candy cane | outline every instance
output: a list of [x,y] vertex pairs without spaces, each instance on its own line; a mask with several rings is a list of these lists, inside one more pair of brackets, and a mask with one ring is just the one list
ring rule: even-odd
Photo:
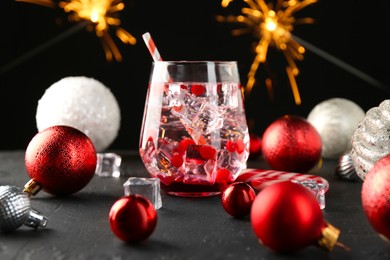
[[325,209],[325,193],[329,188],[329,184],[327,180],[318,176],[307,174],[298,173],[281,171],[256,169],[249,168],[242,171],[242,174],[237,177],[235,181],[238,182],[245,182],[249,184],[258,191],[260,191],[266,187],[278,182],[287,181],[295,182],[304,186],[313,192],[318,202],[321,209]]
[[249,168],[243,170],[241,174],[236,179],[236,181],[240,181],[245,182],[253,186],[256,190],[260,190],[274,183],[284,181],[298,181],[296,182],[314,181],[318,185],[326,192],[329,188],[329,184],[327,180],[321,177],[313,175],[307,174],[298,173],[281,171],[271,170],[266,170]]

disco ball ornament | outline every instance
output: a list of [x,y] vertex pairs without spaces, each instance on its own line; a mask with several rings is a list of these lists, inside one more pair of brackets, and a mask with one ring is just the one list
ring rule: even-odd
[[321,137],[322,141],[322,158],[336,159],[345,152],[351,149],[351,138],[359,122],[364,118],[365,114],[364,110],[362,108],[352,101],[344,98],[331,98],[316,105],[309,113],[307,119],[317,130]]
[[2,185],[0,188],[0,230],[4,232],[12,231],[24,225],[34,228],[45,227],[47,223],[47,218],[41,215],[36,211],[31,208],[30,200],[25,192],[24,194],[19,187],[7,185]]
[[381,102],[379,106],[369,109],[363,119],[358,125],[351,139],[352,144],[351,155],[355,169],[359,177],[364,180],[365,176],[373,167],[378,160],[390,153],[390,141],[389,137],[390,129],[390,99]]
[[362,206],[369,222],[374,229],[384,241],[390,243],[390,172],[390,155],[387,155],[376,162],[371,170],[366,175],[363,183],[361,192]]
[[34,196],[41,188],[52,195],[66,195],[74,193],[85,187],[90,181],[94,175],[97,163],[97,155],[93,144],[89,137],[78,129],[68,126],[60,125],[47,128],[37,133],[29,143],[25,153],[25,164],[27,172],[31,179],[24,190]]
[[86,134],[93,141],[95,148],[98,152],[102,151],[108,148],[116,138],[120,127],[120,109],[116,99],[110,89],[97,80],[82,76],[77,76],[73,77],[66,77],[56,82],[49,87],[38,102],[36,114],[36,124],[39,131],[55,125],[66,125],[74,127]]
[[277,170],[302,173],[310,170],[321,160],[321,149],[322,145],[320,136],[316,129],[303,117],[292,115],[286,115],[277,119],[270,124],[263,133],[262,142],[262,153],[265,160],[272,169]]

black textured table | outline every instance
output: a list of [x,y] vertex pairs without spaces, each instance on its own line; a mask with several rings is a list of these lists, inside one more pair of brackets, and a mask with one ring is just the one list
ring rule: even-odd
[[[133,152],[120,151],[123,176],[116,178],[105,178],[95,175],[91,182],[82,190],[68,197],[56,197],[41,191],[31,199],[32,207],[50,219],[45,228],[35,230],[25,225],[10,233],[0,233],[0,260],[17,259],[219,259],[362,259],[390,259],[390,245],[380,238],[369,224],[362,210],[360,196],[361,182],[350,182],[341,180],[333,176],[337,161],[324,161],[323,167],[315,173],[329,180],[330,187],[326,195],[326,207],[323,211],[326,220],[341,230],[339,241],[352,249],[349,251],[337,246],[330,253],[317,246],[309,246],[298,252],[287,255],[275,253],[259,244],[251,227],[249,217],[242,219],[234,219],[223,210],[219,196],[204,198],[185,198],[169,196],[162,192],[163,207],[158,210],[158,221],[156,229],[148,239],[139,244],[127,244],[115,237],[109,226],[108,217],[109,211],[114,202],[124,194],[123,184],[129,176],[148,176],[137,154]],[[8,185],[23,186],[29,179],[24,166],[24,151],[2,151],[0,155],[0,185]],[[250,161],[249,166],[258,168],[265,167],[263,161]]]

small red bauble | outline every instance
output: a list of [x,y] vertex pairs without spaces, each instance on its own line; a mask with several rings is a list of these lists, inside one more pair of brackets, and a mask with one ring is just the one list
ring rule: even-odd
[[[330,243],[328,237],[324,237],[323,230],[328,227],[323,218],[323,214],[315,197],[310,190],[299,184],[288,181],[273,184],[265,188],[258,193],[252,205],[250,217],[253,230],[261,243],[272,250],[279,252],[292,252],[300,250],[307,246],[317,243],[322,246],[322,242],[325,241],[324,246],[331,250],[335,243],[334,237]],[[336,231],[336,239],[337,241],[338,234]]]
[[94,175],[96,169],[97,157],[95,148],[91,140],[84,133],[77,129],[69,126],[59,125],[47,128],[37,133],[29,143],[25,153],[25,164],[27,172],[33,182],[48,193],[56,195],[66,195],[77,192],[86,186],[90,181]]
[[363,209],[370,223],[375,230],[385,241],[390,243],[390,155],[387,155],[376,162],[371,170],[366,175],[362,186],[361,195]]
[[305,119],[301,117],[292,115],[286,115],[272,122],[264,132],[262,139],[262,151],[264,158],[272,169],[293,172],[306,172],[313,168],[318,163],[321,158],[322,144],[321,138],[317,130]]
[[250,147],[249,145],[250,150],[249,159],[254,159],[258,158],[261,154],[262,146],[262,141],[261,137],[257,135],[252,133],[251,135],[250,133]]
[[222,195],[222,205],[225,211],[229,214],[234,217],[243,217],[249,215],[253,201],[255,198],[256,194],[253,188],[249,185],[243,182],[237,182],[230,184],[227,188],[223,190]]
[[125,196],[116,201],[112,206],[109,213],[109,221],[112,232],[120,239],[126,242],[140,242],[148,238],[153,232],[157,224],[157,213],[152,203],[144,196],[136,194],[130,194],[132,195]]

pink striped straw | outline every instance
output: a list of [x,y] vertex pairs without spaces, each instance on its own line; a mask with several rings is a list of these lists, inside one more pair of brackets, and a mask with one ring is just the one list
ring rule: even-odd
[[154,61],[162,61],[161,55],[160,54],[149,32],[147,32],[142,35],[142,36],[147,47]]
[[[154,41],[149,32],[147,32],[142,35],[142,36],[147,47],[154,61],[163,61],[163,60],[154,42]],[[172,80],[169,75],[165,76],[167,77],[166,79],[168,82],[172,82]]]
[[[147,47],[154,61],[163,61],[159,52],[149,32],[147,32],[142,35],[142,36]],[[187,124],[183,123],[186,128],[188,132],[196,143],[199,143],[200,140],[204,140],[202,138],[202,136],[195,136],[194,133],[193,129],[190,129]],[[167,75],[168,78],[167,79],[168,82],[172,82],[172,78]]]

